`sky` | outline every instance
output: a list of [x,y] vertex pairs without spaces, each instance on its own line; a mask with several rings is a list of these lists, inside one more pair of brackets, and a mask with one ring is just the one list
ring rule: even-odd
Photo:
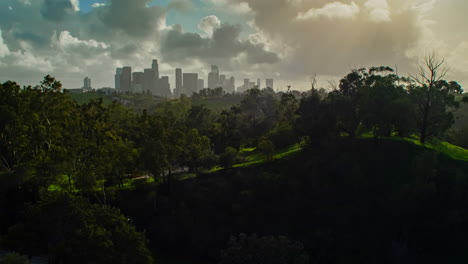
[[136,72],[150,67],[152,58],[159,60],[161,75],[168,75],[174,87],[174,68],[181,67],[186,72],[197,72],[205,81],[211,64],[218,65],[222,74],[235,77],[239,87],[245,78],[256,79],[275,78],[275,89],[283,90],[290,84],[293,89],[302,90],[309,89],[311,79],[315,76],[320,84],[326,86],[329,81],[336,81],[355,68],[386,65],[397,69],[399,75],[408,75],[416,72],[416,67],[426,55],[434,53],[443,60],[450,71],[445,79],[458,81],[462,86],[468,84],[468,4],[465,0],[193,0],[0,0],[0,83],[11,79],[22,85],[34,85],[39,83],[45,75],[50,74],[62,82],[65,88],[82,88],[84,76],[90,77],[94,88],[114,87],[115,67],[130,66]]

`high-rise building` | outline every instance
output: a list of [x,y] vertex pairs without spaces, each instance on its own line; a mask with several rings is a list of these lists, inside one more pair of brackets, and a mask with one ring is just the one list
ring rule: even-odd
[[121,75],[123,71],[123,68],[118,68],[116,69],[115,80],[115,87],[117,91],[120,91],[121,87],[121,85],[120,81]]
[[154,71],[155,75],[155,79],[158,80],[159,80],[160,76],[159,73],[159,69],[158,60],[154,59],[152,62],[152,68],[150,68]]
[[145,92],[150,91],[152,94],[154,91],[155,83],[156,79],[155,72],[154,73],[153,69],[144,69],[143,82],[143,92]]
[[197,92],[198,84],[198,74],[194,73],[183,73],[183,93],[189,96],[190,96],[195,92]]
[[176,68],[175,73],[175,83],[176,85],[174,91],[174,95],[177,97],[181,95],[182,93],[183,86],[182,77],[182,69],[180,68]]
[[91,90],[92,88],[91,83],[91,79],[89,77],[85,77],[84,80],[84,82],[83,89],[87,90]]
[[224,88],[225,83],[226,79],[226,76],[224,75],[220,75],[219,78],[219,86],[223,87]]
[[203,89],[204,89],[204,80],[202,79],[198,79],[197,90],[199,91]]
[[216,88],[220,86],[220,81],[219,70],[218,66],[215,65],[211,65],[211,71],[208,76],[208,88],[212,89]]
[[120,75],[120,91],[125,92],[132,92],[132,70],[130,66],[127,66],[122,68],[122,72]]
[[133,87],[133,92],[136,93],[141,93],[145,90],[143,90],[144,77],[144,73],[142,72],[133,72],[132,76],[133,80],[132,79]]
[[231,93],[235,92],[235,78],[233,76],[228,80],[226,80],[226,84],[225,87],[223,87],[226,93]]
[[156,92],[156,95],[166,97],[170,97],[172,94],[170,87],[169,78],[168,76],[163,76],[159,79],[159,83],[158,88]]
[[272,79],[266,79],[266,88],[270,88],[274,89],[274,80]]
[[257,88],[261,89],[261,81],[258,77],[257,82]]
[[248,90],[249,88],[250,90],[250,79],[244,79],[244,83],[242,87],[242,91],[240,92],[244,92]]

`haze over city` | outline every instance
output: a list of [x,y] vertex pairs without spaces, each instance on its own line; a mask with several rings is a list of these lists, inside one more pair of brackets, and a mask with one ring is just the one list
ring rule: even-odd
[[456,79],[464,86],[468,76],[468,35],[464,27],[468,22],[464,13],[468,8],[468,2],[460,0],[431,1],[421,0],[354,0],[331,1],[319,0],[198,0],[194,1],[178,0],[145,1],[110,0],[106,1],[84,0],[2,0],[0,4],[0,82],[13,79],[23,85],[36,84],[48,73],[62,81],[65,88],[82,88],[84,76],[91,77],[94,87],[114,87],[115,68],[126,66],[141,70],[147,68],[152,59],[158,59],[161,76],[168,76],[172,88],[175,88],[175,68],[183,68],[185,72],[196,72],[206,81],[212,65],[217,65],[226,76],[234,76],[239,87],[245,77],[253,80],[275,78],[275,89],[285,89],[289,85],[298,90],[309,89],[311,76],[317,75],[318,81],[336,80],[352,68],[385,65],[397,66],[398,73],[403,75],[415,71],[415,65],[429,52],[436,51],[439,57],[445,58],[450,69],[448,79]]

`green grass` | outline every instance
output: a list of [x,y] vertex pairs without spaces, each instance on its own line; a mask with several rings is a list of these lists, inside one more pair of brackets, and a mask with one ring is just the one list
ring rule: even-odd
[[[248,149],[244,149],[240,152],[247,156],[245,158],[245,162],[240,164],[236,164],[232,167],[236,168],[239,168],[246,167],[265,162],[267,161],[266,156],[266,155],[258,151],[257,152],[255,148],[252,148]],[[293,154],[301,150],[302,149],[301,145],[297,143],[286,148],[281,149],[275,152],[273,156],[273,159],[281,159]],[[248,154],[246,155],[246,153],[250,153]]]
[[468,161],[468,150],[463,148],[444,141],[439,141],[435,140],[428,142],[424,145],[420,143],[419,139],[417,137],[405,138],[399,138],[395,137],[390,139],[395,140],[402,140],[413,143],[413,144],[430,149],[431,149],[444,154],[454,159],[459,160]]
[[[395,136],[393,137],[384,138],[384,139],[398,141],[402,141],[409,142],[415,145],[429,149],[433,150],[446,155],[456,160],[468,161],[468,150],[463,148],[444,141],[435,140],[431,140],[423,144],[420,141],[418,136],[414,135],[413,136],[404,138]],[[360,138],[367,139],[373,138],[372,134],[363,134]]]

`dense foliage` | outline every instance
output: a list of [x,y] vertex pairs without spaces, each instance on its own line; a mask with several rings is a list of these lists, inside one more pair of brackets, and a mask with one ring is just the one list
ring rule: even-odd
[[[49,75],[36,87],[21,87],[13,82],[0,83],[0,215],[0,248],[28,255],[47,255],[51,263],[151,263],[153,259],[143,235],[135,230],[145,231],[152,251],[175,255],[180,251],[189,256],[224,263],[272,263],[284,257],[286,263],[347,263],[408,261],[413,262],[442,260],[446,255],[466,260],[464,226],[468,221],[463,209],[468,203],[463,191],[467,184],[467,164],[397,140],[406,137],[418,138],[422,144],[435,140],[446,139],[463,144],[464,137],[457,134],[462,126],[452,127],[463,91],[458,83],[445,81],[437,73],[438,61],[427,61],[426,66],[433,75],[420,74],[421,78],[401,78],[389,66],[353,70],[342,79],[336,89],[327,93],[322,90],[275,92],[271,89],[251,89],[242,94],[225,94],[221,88],[203,90],[190,97],[183,96],[174,100],[154,99],[144,94],[133,97],[146,103],[144,109],[132,100],[132,95],[114,96],[115,102],[106,103],[101,99],[78,103],[61,90],[61,83]],[[276,160],[275,153],[292,145],[304,146],[303,152],[286,159]],[[265,163],[245,168],[236,165],[246,162],[247,151],[264,156]],[[257,234],[261,237],[241,235],[227,244],[229,238],[241,233]],[[233,105],[221,110],[214,102],[228,102]],[[129,179],[135,179],[133,189],[126,185]],[[153,183],[146,183],[146,178],[151,178]]]

